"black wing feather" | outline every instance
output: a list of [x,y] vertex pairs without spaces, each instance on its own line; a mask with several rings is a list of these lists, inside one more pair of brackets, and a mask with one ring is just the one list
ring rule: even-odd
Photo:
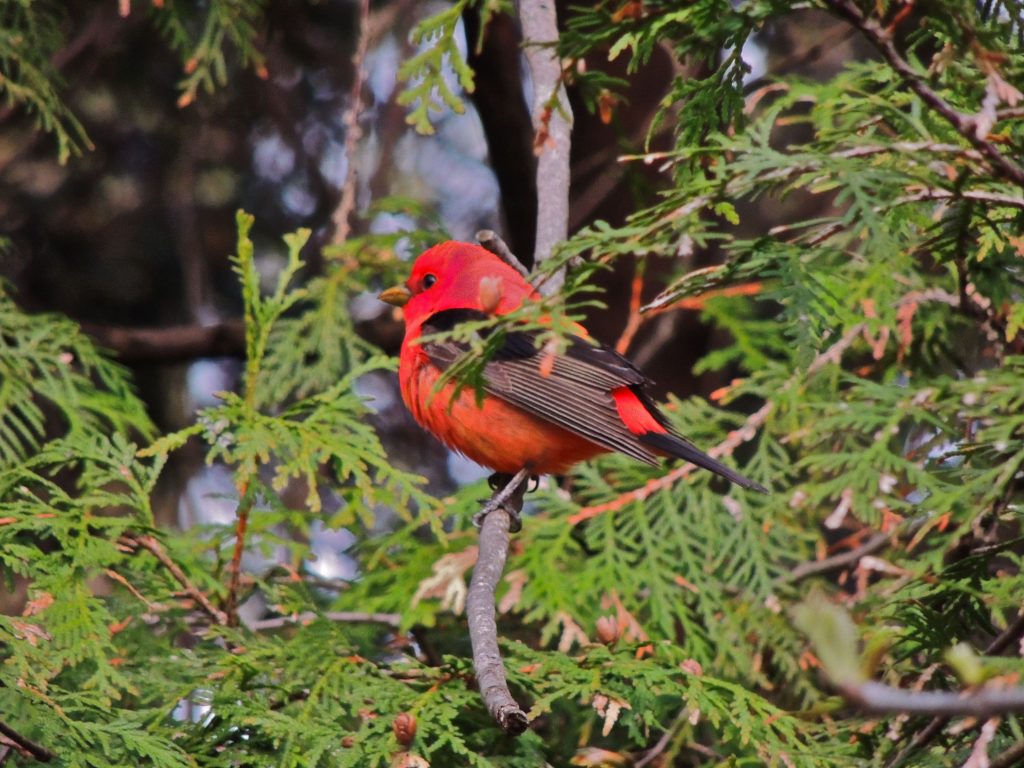
[[[537,333],[513,331],[506,334],[502,345],[485,366],[483,373],[485,391],[610,450],[618,451],[650,465],[658,464],[657,454],[638,440],[621,421],[610,391],[619,387],[648,381],[630,362],[612,350],[593,346],[580,337],[568,337],[569,346],[565,354],[555,358],[551,374],[547,376],[538,375],[538,367],[542,359],[534,342]],[[484,320],[488,315],[472,309],[452,309],[435,313],[423,325],[424,334],[453,330],[460,322]],[[421,347],[435,365],[443,371],[466,352],[467,346],[459,341],[424,342]]]

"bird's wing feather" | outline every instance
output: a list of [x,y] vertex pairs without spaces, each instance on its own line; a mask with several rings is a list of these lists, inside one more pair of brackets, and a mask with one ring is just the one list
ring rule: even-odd
[[[619,387],[644,385],[648,381],[629,361],[608,348],[595,346],[580,337],[569,336],[565,352],[554,357],[549,371],[544,369],[546,355],[534,346],[535,332],[507,332],[502,346],[483,369],[484,387],[488,393],[610,450],[618,451],[648,464],[657,464],[657,454],[645,445],[623,424],[611,392]],[[452,340],[424,341],[420,348],[439,369],[445,370],[467,351],[467,345]],[[460,322],[486,318],[484,314],[474,310],[458,309],[437,312],[424,323],[423,334],[452,330]]]

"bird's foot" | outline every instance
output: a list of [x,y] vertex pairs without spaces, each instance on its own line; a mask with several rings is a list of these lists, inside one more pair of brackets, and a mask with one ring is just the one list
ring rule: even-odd
[[484,505],[472,518],[474,525],[479,528],[488,514],[501,509],[509,515],[509,532],[514,533],[519,532],[522,527],[520,512],[522,504],[522,496],[526,491],[526,486],[530,477],[529,470],[525,468],[515,475],[504,473],[494,473],[488,479],[488,484],[494,492],[490,500],[482,501]]
[[522,528],[522,522],[520,514],[503,500],[492,498],[487,500],[483,507],[473,515],[472,522],[477,528],[481,527],[486,516],[496,511],[501,510],[505,511],[508,515],[509,519],[509,533],[518,533]]

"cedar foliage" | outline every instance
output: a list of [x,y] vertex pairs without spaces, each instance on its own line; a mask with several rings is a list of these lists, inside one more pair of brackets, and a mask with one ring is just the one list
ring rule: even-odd
[[[664,257],[677,265],[677,278],[656,303],[663,307],[703,294],[703,318],[731,336],[698,367],[737,375],[713,405],[698,399],[669,402],[680,429],[701,446],[725,445],[746,474],[773,489],[768,497],[718,487],[712,477],[606,457],[578,469],[564,490],[547,484],[534,494],[512,554],[500,605],[510,683],[538,721],[515,741],[500,735],[474,691],[461,611],[476,538],[468,520],[486,490],[480,484],[444,500],[429,497],[418,478],[389,464],[353,383],[363,373],[395,366],[354,337],[346,303],[354,294],[402,274],[384,237],[356,239],[328,253],[324,274],[308,286],[295,284],[307,231],[285,237],[288,264],[272,292],[262,293],[247,234],[252,218],[240,213],[236,266],[245,308],[247,362],[239,390],[198,415],[193,427],[158,439],[126,376],[64,318],[26,314],[5,294],[0,302],[0,567],[6,583],[27,579],[30,596],[22,616],[0,616],[0,720],[52,751],[59,766],[288,766],[467,765],[628,764],[665,736],[660,764],[881,765],[898,755],[928,719],[863,714],[833,694],[818,669],[823,662],[835,680],[871,678],[910,690],[1020,683],[1019,633],[1010,632],[1007,657],[982,653],[1021,611],[1021,464],[1024,460],[1023,189],[882,59],[853,62],[827,81],[784,79],[753,107],[744,97],[741,45],[791,5],[763,0],[574,7],[561,45],[568,60],[596,50],[641,64],[659,44],[708,65],[705,78],[675,81],[658,124],[673,136],[671,149],[635,158],[659,163],[667,180],[659,199],[616,229],[597,221],[566,243],[559,257],[583,256],[563,300],[579,302],[588,271],[621,256]],[[892,31],[917,81],[971,121],[981,139],[1015,163],[1024,150],[1022,8],[1018,0],[935,0]],[[167,456],[191,438],[234,475],[248,550],[287,552],[281,568],[247,573],[230,596],[235,524],[172,532],[154,526],[150,500]],[[0,12],[0,45],[7,98],[32,107],[64,157],[86,142],[46,62],[59,41],[54,6],[23,1]],[[230,48],[259,65],[253,42],[262,3],[221,0],[194,12],[177,1],[151,11],[186,66],[183,99],[224,80]],[[913,765],[962,765],[979,747],[994,756],[1022,741],[1022,721],[1006,714],[987,731],[964,719],[900,758]],[[406,66],[413,121],[425,129],[433,96],[452,104],[441,61],[456,55],[452,13],[444,12],[417,33],[443,48]],[[312,522],[358,530],[360,577],[350,585],[320,584],[303,577]],[[768,195],[831,202],[830,212],[765,233],[743,228],[744,202]],[[280,616],[306,618],[255,631],[220,609],[256,593]],[[887,535],[869,559],[817,573],[807,565],[870,540],[878,531]],[[852,6],[884,26],[897,20],[903,4],[821,2],[840,16]],[[685,255],[713,244],[725,257],[721,269],[691,272]],[[336,611],[397,614],[397,624],[333,620]],[[615,85],[606,75],[566,68],[588,93]],[[399,712],[417,719],[412,743],[400,743],[391,726]],[[782,146],[778,128],[801,124],[807,141]],[[287,505],[281,493],[296,482],[306,489],[303,509]],[[406,640],[411,630],[433,650],[429,665]],[[706,294],[736,284],[757,285],[756,295]],[[380,508],[400,515],[386,532],[374,528]]]

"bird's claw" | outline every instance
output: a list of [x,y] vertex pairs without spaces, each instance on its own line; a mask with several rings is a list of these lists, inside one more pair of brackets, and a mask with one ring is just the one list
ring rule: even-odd
[[509,518],[509,533],[518,533],[522,528],[522,522],[520,514],[508,506],[503,503],[495,504],[493,499],[486,500],[486,502],[483,507],[473,515],[472,520],[474,526],[480,529],[486,516],[500,509],[507,513]]

